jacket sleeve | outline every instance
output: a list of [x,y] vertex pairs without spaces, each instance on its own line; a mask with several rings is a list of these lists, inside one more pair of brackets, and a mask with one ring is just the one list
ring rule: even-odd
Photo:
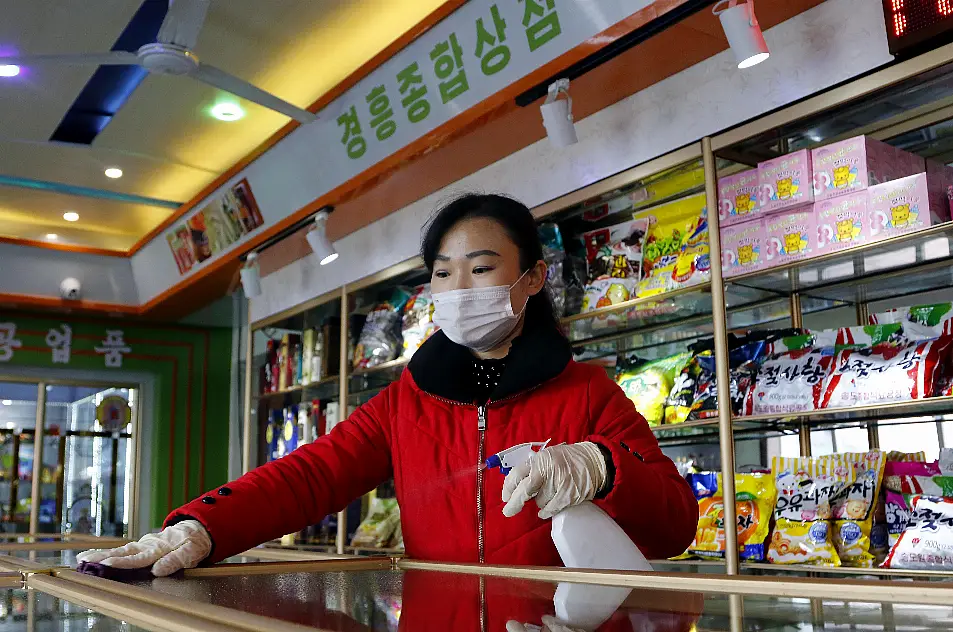
[[615,470],[612,490],[605,497],[594,502],[620,524],[648,559],[663,559],[681,554],[689,547],[695,535],[698,519],[698,506],[690,487],[670,459],[663,454],[647,422],[615,383],[600,371],[589,382],[589,414],[594,423],[594,435],[587,438],[610,452]]
[[277,460],[252,470],[237,480],[210,492],[172,512],[165,522],[166,527],[187,518],[197,520],[208,530],[213,542],[212,552],[204,563],[214,563],[273,539],[317,523],[330,514],[344,509],[349,503],[387,480],[392,474],[390,443],[391,417],[395,409],[396,382],[352,414],[350,418],[334,427],[331,432]]

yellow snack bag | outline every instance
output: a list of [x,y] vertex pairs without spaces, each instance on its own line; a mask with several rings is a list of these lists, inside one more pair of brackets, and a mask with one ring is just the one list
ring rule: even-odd
[[781,564],[809,564],[827,566],[840,566],[840,560],[831,535],[834,502],[840,493],[852,479],[853,471],[837,474],[828,472],[816,461],[808,457],[796,458],[773,457],[772,472],[775,478],[778,496],[774,511],[775,525],[767,556],[769,562]]
[[634,219],[648,221],[648,228],[642,250],[643,260],[643,274],[636,293],[639,298],[655,296],[683,287],[707,281],[710,277],[710,253],[705,194],[692,196],[643,211],[635,212]]
[[833,541],[844,566],[873,568],[875,557],[871,535],[878,496],[883,478],[886,456],[883,452],[875,450],[864,453],[845,453],[826,456],[818,459],[824,469],[838,476],[850,477],[850,483],[843,488],[833,503]]
[[[738,543],[741,559],[759,561],[764,560],[765,544],[769,530],[771,513],[776,497],[776,491],[773,476],[766,474],[735,474],[735,489]],[[713,473],[690,474],[690,481],[699,503],[699,520],[695,538],[686,553],[705,558],[723,558],[725,554],[724,501],[722,489],[721,473],[717,474],[717,483]]]

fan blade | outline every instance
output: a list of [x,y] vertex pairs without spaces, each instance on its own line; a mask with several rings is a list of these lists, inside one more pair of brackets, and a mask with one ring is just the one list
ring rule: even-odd
[[57,64],[90,65],[98,66],[103,65],[138,65],[138,56],[134,53],[123,51],[113,51],[107,53],[48,55],[31,55],[4,57],[0,57],[0,65],[13,65],[30,66],[36,64]]
[[170,6],[157,35],[158,42],[177,45],[190,50],[194,48],[205,21],[210,4],[210,0],[170,0]]
[[200,62],[198,69],[189,76],[205,83],[226,91],[234,95],[285,115],[303,124],[314,122],[318,118],[313,114],[289,103],[241,79],[212,66]]

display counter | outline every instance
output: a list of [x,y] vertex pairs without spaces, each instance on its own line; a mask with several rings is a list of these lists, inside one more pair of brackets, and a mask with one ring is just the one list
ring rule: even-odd
[[584,630],[731,630],[819,630],[845,626],[872,631],[946,629],[953,616],[953,585],[942,583],[899,583],[807,577],[762,578],[724,575],[722,570],[709,565],[704,574],[632,573],[545,568],[471,566],[420,562],[387,557],[286,562],[257,562],[262,549],[255,549],[220,565],[186,571],[173,577],[123,583],[80,574],[60,564],[73,562],[72,552],[37,551],[36,561],[19,558],[23,565],[17,570],[0,570],[0,631],[13,630],[287,630],[318,629],[337,632],[416,630],[458,630],[524,632],[546,629],[561,632]]

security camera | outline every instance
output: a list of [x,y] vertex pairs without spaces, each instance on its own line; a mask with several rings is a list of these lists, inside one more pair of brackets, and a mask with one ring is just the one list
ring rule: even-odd
[[79,280],[75,278],[70,277],[63,280],[60,285],[60,294],[63,299],[73,301],[81,300],[81,284]]

